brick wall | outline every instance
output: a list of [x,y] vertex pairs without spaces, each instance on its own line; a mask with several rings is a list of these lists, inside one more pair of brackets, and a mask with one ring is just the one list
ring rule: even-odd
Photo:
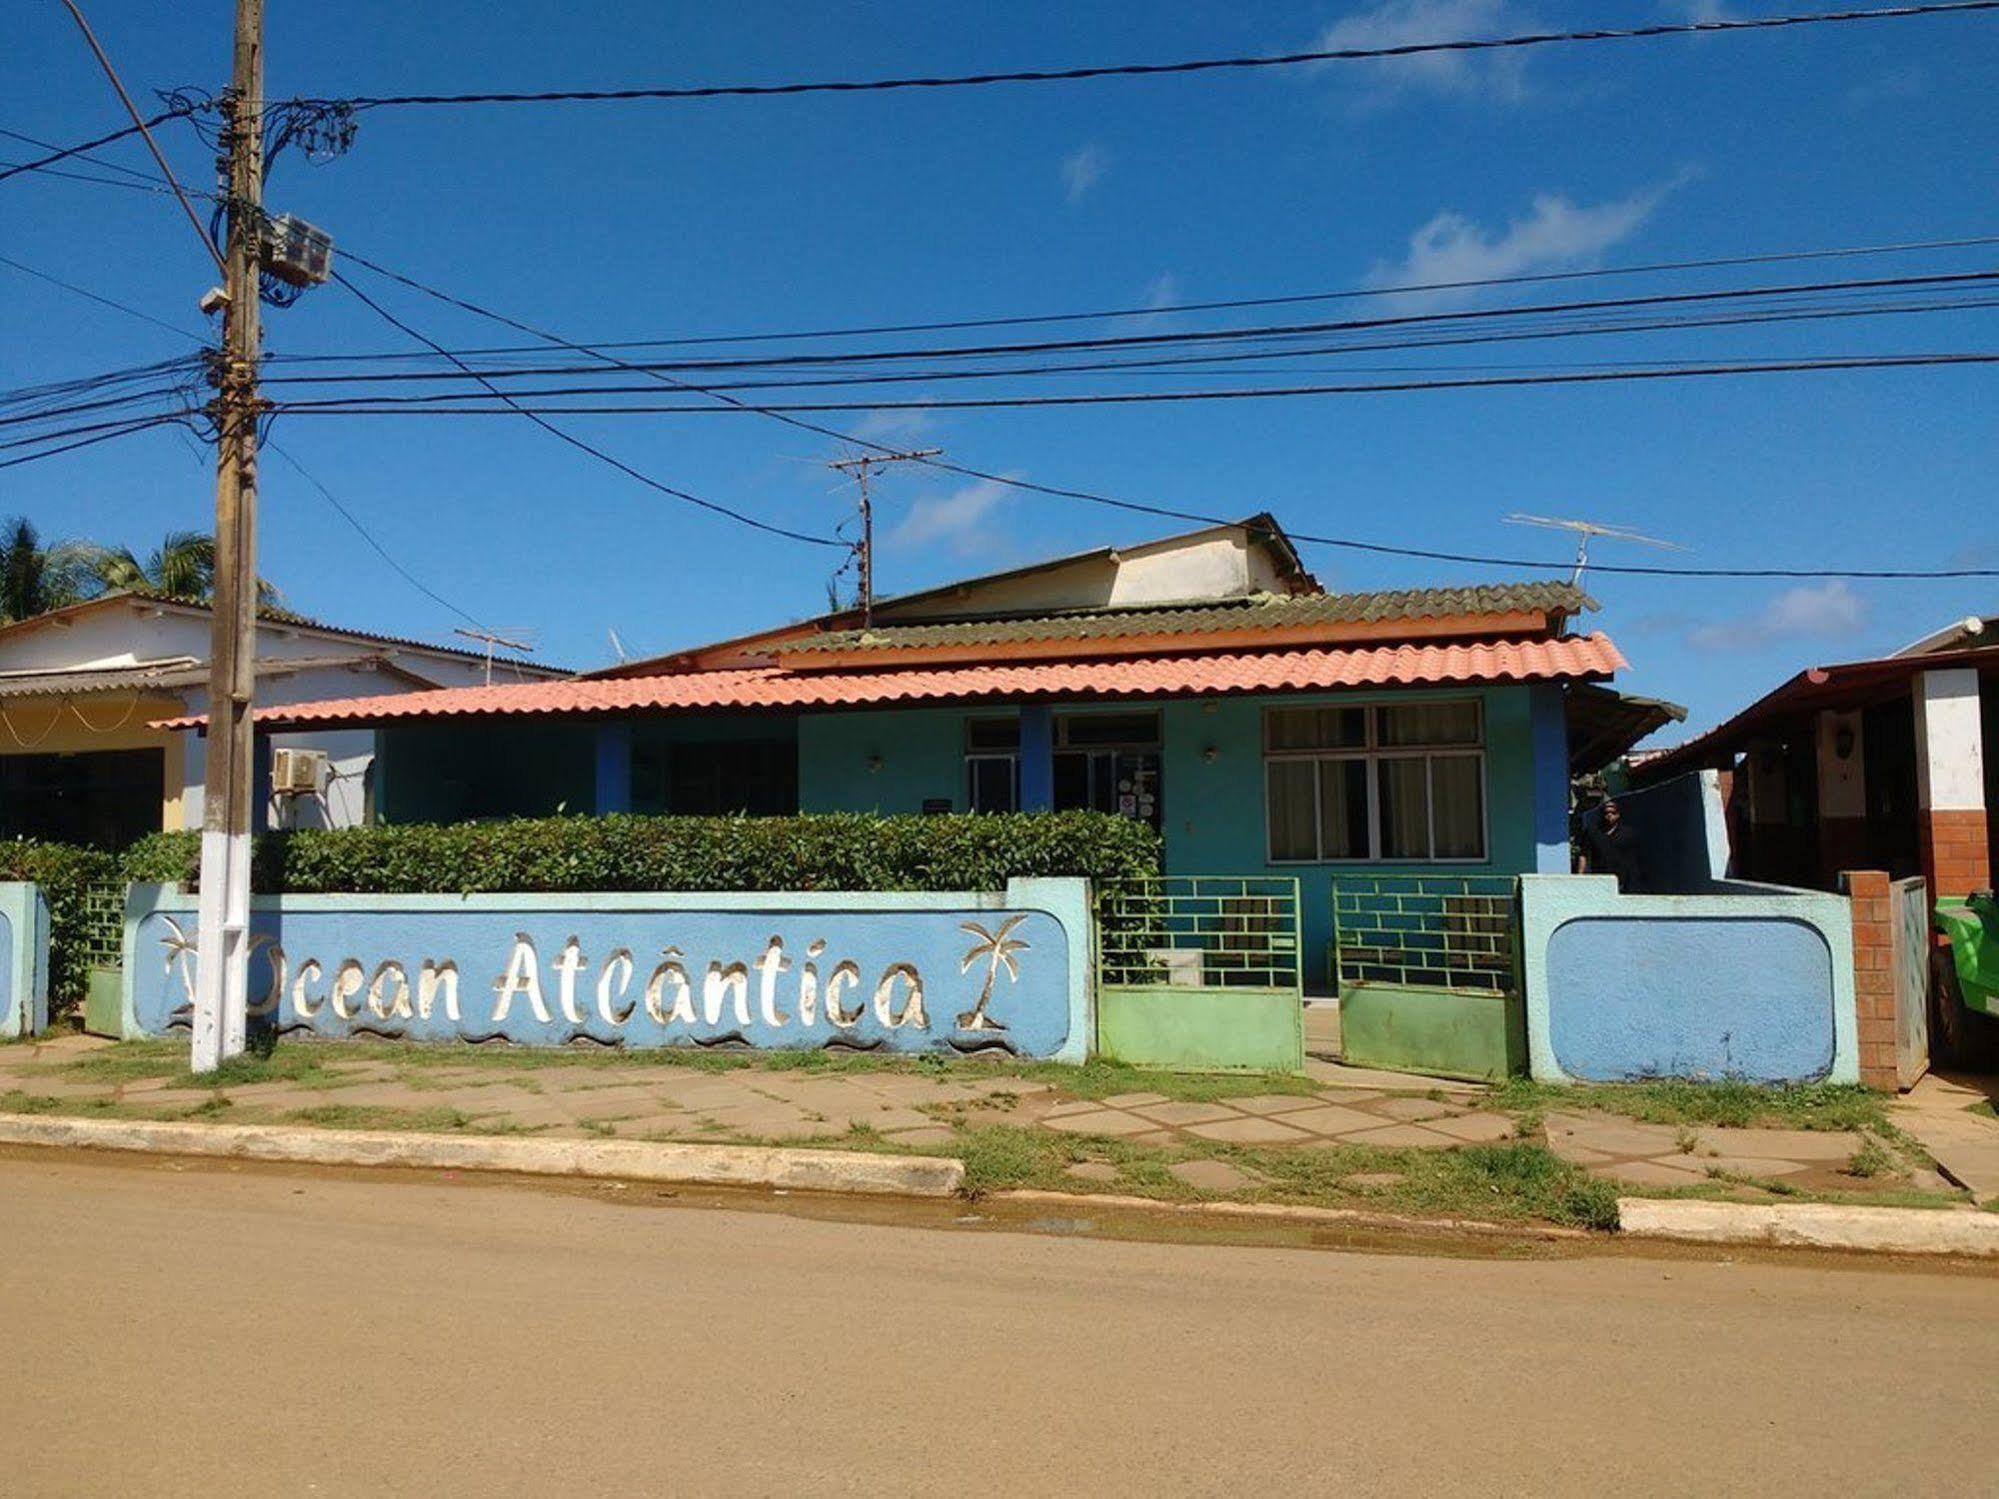
[[1919,814],[1919,832],[1923,870],[1935,898],[1950,898],[1993,886],[1988,837],[1987,812],[1983,809],[1930,809]]
[[1864,1086],[1889,1091],[1897,1088],[1896,1037],[1895,923],[1888,874],[1876,871],[1848,871],[1841,875],[1841,886],[1850,899],[1855,972],[1855,992],[1860,1080]]

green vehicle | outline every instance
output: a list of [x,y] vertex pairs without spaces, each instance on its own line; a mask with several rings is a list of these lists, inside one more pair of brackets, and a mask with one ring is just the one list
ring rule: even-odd
[[1955,970],[1964,1004],[1970,1009],[1986,1015],[1999,1015],[1999,904],[1992,891],[1982,891],[1959,901],[1937,903],[1935,918],[1939,929],[1950,939]]

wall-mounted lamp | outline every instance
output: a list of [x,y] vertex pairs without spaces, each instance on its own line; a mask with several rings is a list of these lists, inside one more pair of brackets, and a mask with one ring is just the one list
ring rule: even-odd
[[1837,758],[1843,761],[1851,757],[1856,746],[1856,733],[1851,723],[1842,721],[1835,728],[1833,746]]
[[1204,763],[1214,763],[1218,758],[1219,751],[1216,745],[1211,743],[1204,746],[1201,752]]
[[882,756],[878,752],[869,756],[866,761],[866,768],[870,774],[877,774],[883,769],[884,761]]

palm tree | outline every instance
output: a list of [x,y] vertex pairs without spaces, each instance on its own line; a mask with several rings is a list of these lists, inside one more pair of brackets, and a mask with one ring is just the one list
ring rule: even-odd
[[1007,1026],[989,1016],[987,1009],[999,970],[1003,965],[1010,979],[1018,981],[1019,966],[1014,954],[1028,950],[1030,943],[1010,937],[1011,931],[1027,919],[1027,913],[1018,913],[1008,918],[994,933],[975,922],[961,923],[961,929],[979,938],[961,960],[961,972],[968,972],[981,957],[987,959],[987,967],[979,999],[973,1009],[957,1016],[957,1028],[968,1031],[1005,1030]]
[[66,541],[44,546],[34,525],[24,517],[14,517],[0,531],[0,622],[15,622],[80,601],[93,581],[95,548],[81,541]]
[[[142,564],[129,548],[98,547],[90,565],[96,582],[104,590],[135,590],[191,602],[207,602],[213,597],[217,546],[212,535],[191,531],[170,531]],[[260,604],[274,604],[279,596],[275,587],[260,578],[257,585]]]

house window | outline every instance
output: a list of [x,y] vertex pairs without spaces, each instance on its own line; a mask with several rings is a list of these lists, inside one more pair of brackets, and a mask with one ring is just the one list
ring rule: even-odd
[[1292,707],[1268,709],[1265,716],[1266,806],[1269,852],[1272,862],[1392,861],[1396,862],[1479,861],[1486,857],[1485,763],[1480,702],[1470,699],[1361,707]]
[[[1157,712],[1060,714],[1054,718],[1053,803],[1055,810],[1097,810],[1135,817],[1157,827],[1161,820],[1160,730]],[[1012,812],[1020,805],[1019,724],[1017,717],[968,719],[965,756],[968,806],[976,812]]]
[[789,741],[749,741],[745,742],[679,743],[666,746],[664,806],[669,813],[688,815],[789,815],[798,812],[796,745]]

